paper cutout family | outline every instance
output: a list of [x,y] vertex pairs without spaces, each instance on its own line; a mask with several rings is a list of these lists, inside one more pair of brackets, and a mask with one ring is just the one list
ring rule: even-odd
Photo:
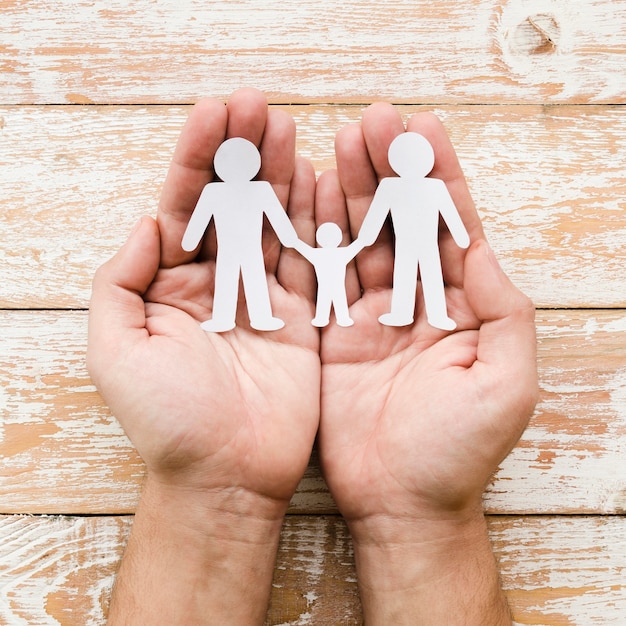
[[375,242],[387,216],[391,215],[395,236],[393,283],[390,312],[379,316],[380,323],[390,326],[405,326],[413,323],[419,269],[427,318],[430,325],[443,330],[453,330],[457,324],[448,316],[438,243],[438,224],[441,215],[455,242],[461,248],[468,248],[469,236],[444,182],[427,176],[434,166],[434,150],[426,138],[416,132],[404,132],[391,143],[388,153],[389,164],[398,177],[382,178],[355,241],[347,246],[340,246],[342,234],[338,225],[331,222],[322,223],[316,231],[317,249],[301,241],[269,182],[253,180],[261,168],[261,156],[255,145],[244,138],[231,138],[221,144],[214,157],[214,169],[221,181],[208,183],[203,190],[183,236],[182,246],[185,251],[195,251],[213,218],[217,241],[215,280],[212,318],[200,324],[205,331],[224,332],[235,328],[240,275],[242,281],[251,327],[258,330],[267,331],[281,329],[285,323],[272,313],[261,242],[264,214],[283,246],[295,249],[313,265],[317,280],[316,312],[312,324],[319,327],[329,325],[330,311],[334,308],[337,325],[348,327],[354,323],[349,314],[345,285],[347,264],[365,247]]

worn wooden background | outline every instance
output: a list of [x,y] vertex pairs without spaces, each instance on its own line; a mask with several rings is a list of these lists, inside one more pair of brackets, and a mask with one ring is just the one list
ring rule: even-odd
[[[496,475],[485,499],[490,531],[517,624],[626,624],[626,21],[626,0],[343,0],[223,0],[0,0],[0,625],[101,624],[142,482],[143,464],[94,389],[85,370],[87,304],[93,270],[119,247],[139,215],[153,214],[174,144],[190,105],[204,94],[225,98],[237,87],[251,85],[266,91],[273,105],[287,108],[297,118],[299,148],[321,170],[333,166],[333,135],[344,123],[358,119],[364,105],[381,98],[397,103],[406,116],[423,107],[441,115],[456,145],[491,240],[508,273],[537,303],[541,399],[527,432]],[[294,499],[283,532],[267,624],[300,625],[360,624],[360,614],[349,536],[324,486],[314,457]]]

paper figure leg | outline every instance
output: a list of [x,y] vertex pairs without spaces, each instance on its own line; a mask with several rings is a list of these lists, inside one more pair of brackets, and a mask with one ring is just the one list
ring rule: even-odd
[[431,326],[444,330],[455,330],[456,324],[452,319],[448,317],[445,295],[444,284],[439,254],[436,259],[429,257],[420,262],[420,277],[421,277],[425,308],[428,321]]
[[391,311],[378,318],[380,323],[389,326],[404,326],[413,324],[417,283],[417,271],[418,265],[417,252],[405,246],[397,246],[393,277],[393,287],[391,305]]
[[338,325],[344,327],[352,326],[354,323],[353,319],[350,317],[349,312],[346,295],[344,286],[335,296],[333,303],[337,324]]
[[204,330],[212,332],[225,332],[234,328],[236,324],[236,316],[239,282],[239,274],[240,270],[239,265],[231,258],[225,261],[224,257],[218,256],[216,264],[215,287],[213,303],[213,318],[204,322],[200,325]]
[[277,330],[285,326],[283,320],[273,316],[271,306],[263,256],[262,253],[252,256],[242,265],[242,278],[251,327],[257,330],[266,331]]
[[330,320],[331,300],[326,290],[320,288],[319,283],[318,285],[316,304],[316,313],[314,318],[311,322],[313,326],[320,327],[324,327],[328,325]]

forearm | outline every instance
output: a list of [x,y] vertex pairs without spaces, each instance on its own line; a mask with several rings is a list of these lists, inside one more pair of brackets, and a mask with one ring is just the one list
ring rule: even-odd
[[255,511],[254,498],[244,494],[229,495],[226,500],[221,496],[202,499],[177,492],[148,481],[137,510],[131,534],[115,584],[107,622],[111,626],[138,624],[168,625],[173,624],[262,624],[265,619],[282,519],[280,507],[273,516],[265,504]]
[[365,623],[369,626],[407,624],[425,626],[444,624],[470,626],[502,626],[512,624],[506,599],[501,589],[497,567],[482,513],[478,512],[468,519],[433,523],[432,521],[408,523],[386,520],[380,532],[373,533],[357,525],[352,527],[359,585]]

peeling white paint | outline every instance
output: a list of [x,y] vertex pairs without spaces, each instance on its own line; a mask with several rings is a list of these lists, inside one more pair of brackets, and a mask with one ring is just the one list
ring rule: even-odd
[[[622,35],[623,5],[609,0],[587,0],[583,6],[563,0],[509,0],[500,7],[484,0],[440,5],[434,12],[430,1],[416,0],[364,4],[356,0],[337,3],[332,0],[270,4],[263,0],[209,4],[196,0],[167,5],[141,0],[130,6],[121,0],[98,1],[71,6],[55,0],[50,2],[8,5],[3,11],[3,60],[11,69],[0,77],[0,91],[9,102],[152,102],[191,101],[204,94],[227,95],[236,84],[254,84],[284,102],[381,98],[431,102],[535,101],[540,98],[555,102],[585,98],[589,101],[611,100],[624,94]],[[520,28],[528,18],[552,14],[558,23],[558,43],[553,54],[533,54],[536,31]]]
[[[550,108],[499,107],[437,108],[444,117],[477,202],[493,247],[512,280],[540,306],[626,307],[626,289],[624,285],[622,243],[626,217],[624,168],[611,151],[626,153],[626,117],[614,109],[599,107],[562,107]],[[0,306],[12,308],[37,306],[83,308],[88,304],[93,273],[121,245],[139,215],[155,212],[160,190],[187,109],[179,107],[70,107],[8,107],[0,111],[6,120],[0,143],[1,228],[6,245],[0,247],[0,263],[5,271],[0,286]],[[298,124],[298,148],[301,153],[314,158],[317,171],[334,167],[333,139],[337,129],[360,118],[361,107],[296,107],[293,111]],[[398,107],[405,116],[420,109],[413,107]],[[27,154],[22,148],[25,135],[32,136]]]
[[[70,611],[74,619],[85,625],[99,625],[103,621],[101,595],[110,593],[114,574],[120,555],[120,545],[124,544],[130,525],[125,518],[102,518],[95,523],[88,518],[32,517],[0,517],[0,623],[18,626],[53,625],[65,623],[56,619],[50,614],[47,599],[53,594],[65,589],[65,611]],[[69,593],[76,584],[74,577],[83,571],[84,589],[76,589],[78,595]]]
[[[494,248],[513,279],[538,304],[551,307],[626,307],[624,274],[626,117],[620,108],[588,105],[625,101],[624,1],[516,0],[433,3],[428,0],[369,3],[328,0],[275,4],[260,0],[227,3],[102,0],[79,4],[53,0],[3,5],[0,87],[0,232],[0,308],[85,308],[94,269],[119,246],[139,214],[152,213],[187,108],[169,103],[190,103],[202,95],[227,96],[237,85],[252,84],[268,92],[273,102],[436,102],[456,146]],[[143,470],[134,450],[88,380],[84,364],[86,313],[5,311],[0,316],[0,499],[4,510],[102,513],[134,510]],[[488,510],[502,513],[622,512],[626,511],[626,381],[621,336],[626,330],[624,313],[568,311],[540,313],[542,402],[522,441],[504,463],[485,499]],[[492,520],[490,527],[506,585],[524,603],[525,623],[623,624],[626,613],[624,517],[575,517]],[[62,589],[69,612],[76,601],[83,613],[72,618],[87,625],[102,623],[102,599],[108,594],[130,523],[126,518],[0,518],[0,622],[13,626],[66,623],[49,615],[47,599]],[[310,522],[286,532],[307,610],[288,624],[314,624],[324,597],[319,591],[331,561],[342,566],[342,581],[356,585],[347,533],[334,536]],[[299,152],[313,159],[318,172],[334,166],[333,137],[339,127],[359,119],[361,107],[296,107]],[[334,505],[314,461],[292,504],[307,512],[332,510]],[[9,106],[9,104],[91,102],[134,106],[91,107]],[[419,107],[401,107],[406,118]],[[71,579],[79,571],[81,588]]]
[[618,58],[608,56],[606,64],[599,65],[587,75],[581,70],[585,63],[580,44],[592,31],[598,42],[620,38],[623,33],[623,20],[618,15],[623,12],[623,5],[614,2],[613,7],[618,12],[614,14],[604,2],[592,2],[578,3],[567,0],[510,0],[503,5],[497,28],[497,38],[504,60],[521,83],[531,86],[542,85],[553,85],[558,86],[560,96],[567,99],[584,93],[592,99],[610,98],[623,93],[625,84],[617,65]]
[[[626,611],[626,594],[624,588],[626,569],[626,523],[623,517],[607,518],[548,518],[542,520],[518,519],[512,524],[494,524],[491,528],[493,538],[497,543],[498,558],[502,568],[504,589],[536,589],[537,604],[526,606],[519,612],[532,621],[520,620],[521,623],[546,624],[567,623],[585,625],[622,624]],[[552,532],[559,527],[558,537]]]
[[[83,312],[47,312],[47,325],[36,325],[39,312],[15,311],[0,315],[0,439],[4,452],[0,457],[0,497],[6,510],[38,512],[51,511],[101,511],[105,505],[113,512],[134,510],[144,469],[134,449],[89,382],[84,361],[87,313]],[[618,351],[625,317],[620,311],[539,312],[541,401],[536,414],[520,443],[503,464],[485,498],[488,511],[504,513],[527,512],[548,513],[557,511],[612,512],[625,486],[626,414],[626,344]],[[293,499],[292,511],[331,511],[336,509],[319,471],[318,461],[313,462]],[[5,440],[9,427],[29,444],[17,450]],[[322,571],[324,563],[303,562],[313,576]]]
[[[609,392],[611,400],[611,407],[612,411],[623,427],[626,423],[626,367],[617,372],[607,383],[607,389]],[[624,458],[624,469],[623,474],[626,483],[626,455]]]

